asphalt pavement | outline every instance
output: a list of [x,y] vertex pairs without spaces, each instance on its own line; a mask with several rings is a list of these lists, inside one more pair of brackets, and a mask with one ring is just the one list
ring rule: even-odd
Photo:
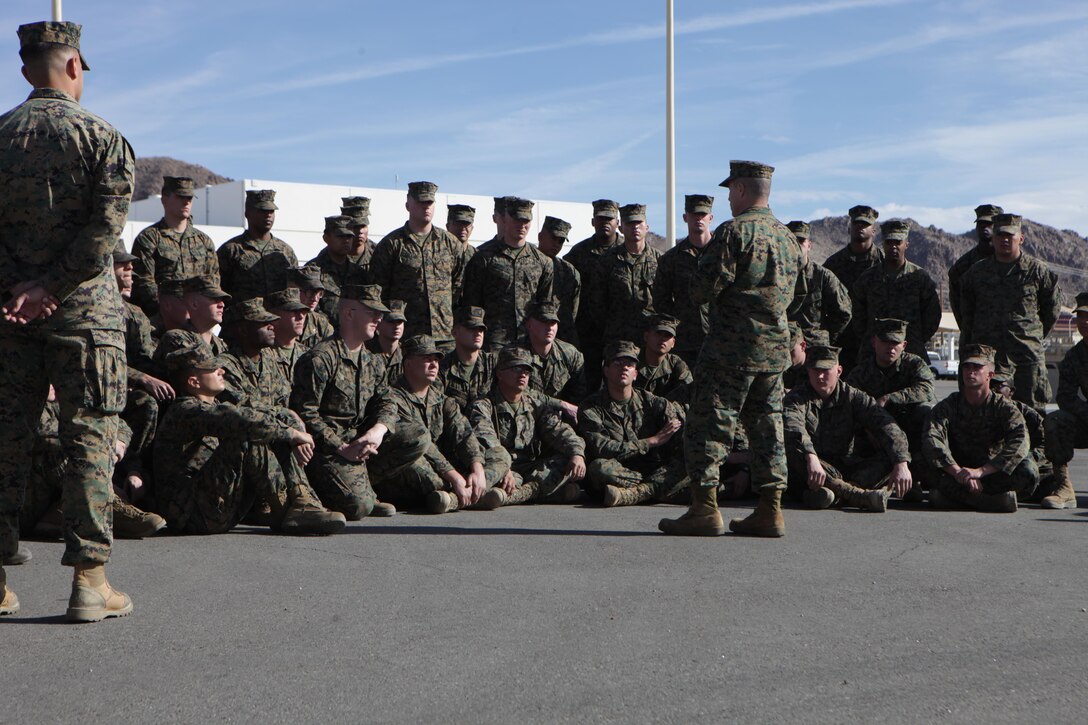
[[[245,527],[223,536],[117,542],[109,579],[135,599],[133,615],[88,626],[63,623],[71,573],[59,565],[62,543],[29,541],[34,561],[6,571],[23,604],[21,615],[0,619],[0,648],[4,663],[0,722],[443,722],[674,722],[698,720],[821,722],[1083,722],[1088,664],[1088,455],[1073,462],[1081,509],[1054,512],[1027,505],[1012,515],[935,511],[894,502],[888,513],[787,510],[787,536],[780,540],[670,538],[656,532],[658,518],[680,515],[682,507],[659,505],[607,510],[580,506],[539,506],[433,516],[409,514],[357,523],[333,538],[288,538]],[[723,508],[725,516],[746,515],[748,506]]]

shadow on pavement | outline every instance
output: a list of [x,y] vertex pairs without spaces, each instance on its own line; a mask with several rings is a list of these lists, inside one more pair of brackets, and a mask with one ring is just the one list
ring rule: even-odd
[[[450,535],[497,536],[574,536],[621,537],[664,536],[656,530],[639,531],[622,531],[579,529],[486,528],[471,528],[447,526],[407,525],[390,526],[372,525],[353,521],[342,531],[334,536],[340,536],[353,534],[374,535]],[[283,536],[267,529],[251,528],[234,528],[230,533],[235,534]]]
[[10,617],[5,616],[0,622],[4,624],[49,624],[54,625],[58,624],[67,625],[71,624],[64,614],[58,615],[31,617],[21,617],[17,614]]

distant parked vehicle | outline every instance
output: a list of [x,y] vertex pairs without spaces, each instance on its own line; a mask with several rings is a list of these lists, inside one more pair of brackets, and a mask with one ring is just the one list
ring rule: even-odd
[[957,377],[959,364],[957,359],[947,359],[943,358],[937,353],[933,351],[928,351],[929,363],[930,369],[938,379],[954,379]]

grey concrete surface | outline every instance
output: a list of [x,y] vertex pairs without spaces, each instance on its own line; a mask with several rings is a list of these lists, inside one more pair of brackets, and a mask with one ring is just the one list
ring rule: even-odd
[[[789,510],[784,540],[668,538],[656,532],[658,518],[680,514],[680,506],[656,506],[609,510],[569,506],[371,519],[329,538],[285,538],[245,527],[225,536],[117,542],[110,580],[133,596],[136,611],[128,618],[91,625],[63,624],[70,571],[59,566],[60,542],[29,542],[34,561],[7,569],[24,611],[0,621],[0,644],[4,665],[0,722],[477,722],[789,721],[794,722],[1084,722],[1088,652],[1088,456],[1073,465],[1082,509],[1052,512],[1027,505],[1013,515],[943,512],[894,504],[887,514]],[[746,514],[745,507],[725,507],[726,516]]]

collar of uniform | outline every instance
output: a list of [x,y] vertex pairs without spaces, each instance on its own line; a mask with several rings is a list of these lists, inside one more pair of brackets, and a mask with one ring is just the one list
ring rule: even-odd
[[186,226],[184,230],[180,232],[175,231],[166,224],[165,216],[154,225],[161,235],[174,239],[181,239],[190,234],[193,228],[193,223],[191,218],[187,220]]
[[407,222],[402,228],[405,238],[410,240],[418,244],[422,244],[426,243],[428,239],[436,237],[436,232],[437,228],[433,224],[430,232],[423,234],[417,234],[412,232]]
[[335,338],[339,357],[345,361],[355,366],[359,365],[361,354],[366,352],[365,344],[360,347],[360,350],[353,353],[347,348],[346,344],[342,338],[338,336]]
[[61,90],[52,88],[39,88],[34,90],[28,95],[28,100],[37,99],[45,99],[62,100],[78,104],[78,101],[71,95]]
[[256,251],[263,251],[263,246],[272,242],[276,239],[275,236],[271,236],[268,241],[260,241],[252,237],[250,232],[247,228],[243,233],[242,238],[242,244]]

